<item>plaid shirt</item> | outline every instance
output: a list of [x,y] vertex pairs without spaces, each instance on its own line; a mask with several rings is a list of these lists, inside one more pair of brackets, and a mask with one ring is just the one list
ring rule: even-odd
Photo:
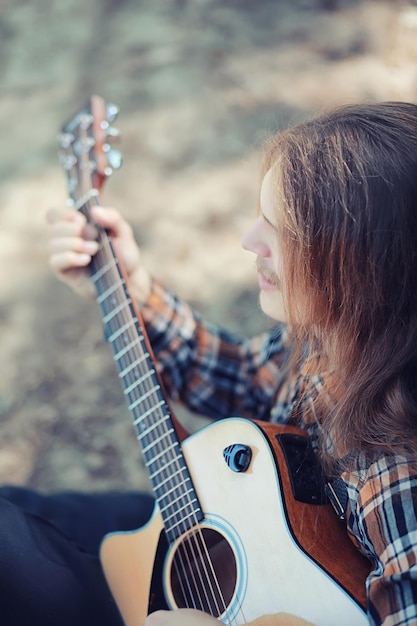
[[[142,309],[142,314],[166,389],[172,400],[180,401],[195,412],[216,419],[233,415],[287,424],[298,396],[300,376],[291,381],[282,374],[282,365],[288,357],[289,350],[285,325],[281,324],[271,331],[253,339],[245,339],[204,322],[196,312],[156,282],[148,302]],[[383,456],[370,464],[360,457],[355,472],[346,473],[342,476],[348,488],[348,531],[352,539],[374,564],[367,581],[368,617],[371,626],[417,626],[417,460],[414,465],[399,456]],[[319,424],[304,424],[314,444],[319,434]],[[319,392],[319,379],[315,384]]]

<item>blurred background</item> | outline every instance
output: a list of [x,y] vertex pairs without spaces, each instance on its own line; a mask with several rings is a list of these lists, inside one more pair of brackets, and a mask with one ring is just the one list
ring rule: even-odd
[[66,182],[57,157],[56,132],[95,92],[121,107],[117,126],[122,134],[123,167],[106,183],[101,202],[117,207],[132,223],[145,260],[152,271],[210,319],[236,331],[252,334],[269,325],[258,309],[255,271],[251,255],[241,250],[240,238],[255,211],[259,180],[260,146],[268,134],[306,117],[322,107],[351,101],[394,99],[417,101],[417,3],[406,0],[86,0],[0,0],[0,140],[0,483],[26,484],[47,491],[62,489],[102,490],[147,487],[139,450],[108,346],[104,343],[97,305],[83,301],[53,277],[48,266],[48,250],[44,215],[48,208],[66,204]]

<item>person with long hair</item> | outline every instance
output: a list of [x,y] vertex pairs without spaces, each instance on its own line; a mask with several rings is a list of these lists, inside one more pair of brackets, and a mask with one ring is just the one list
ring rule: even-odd
[[[258,214],[243,238],[243,246],[256,255],[261,309],[278,323],[272,331],[251,339],[241,338],[205,322],[197,313],[148,274],[143,265],[129,225],[115,209],[93,209],[94,221],[109,230],[129,278],[132,292],[141,311],[164,384],[169,395],[198,413],[217,419],[230,414],[304,428],[328,478],[342,480],[346,493],[346,532],[371,565],[366,582],[367,612],[369,625],[406,626],[417,625],[417,106],[411,103],[387,102],[341,106],[272,136],[266,143]],[[87,268],[98,247],[92,228],[81,214],[65,208],[48,213],[51,251],[50,264],[57,276],[78,292],[91,297],[93,291]],[[196,610],[157,611],[147,618],[145,626],[206,625],[217,620]]]

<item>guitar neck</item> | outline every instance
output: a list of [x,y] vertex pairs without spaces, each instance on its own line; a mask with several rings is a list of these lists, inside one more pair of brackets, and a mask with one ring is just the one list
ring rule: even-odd
[[[173,541],[201,520],[203,516],[180,445],[173,419],[151,352],[142,320],[130,295],[123,271],[114,249],[111,238],[104,229],[99,229],[99,250],[92,259],[89,270],[97,292],[97,301],[101,310],[105,336],[112,349],[114,359],[150,480],[161,512],[168,540]],[[80,210],[89,218],[91,206],[98,204],[97,196],[93,196]]]

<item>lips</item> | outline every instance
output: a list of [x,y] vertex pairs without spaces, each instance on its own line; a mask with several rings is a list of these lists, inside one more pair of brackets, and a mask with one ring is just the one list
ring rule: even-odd
[[266,278],[263,274],[259,273],[258,276],[258,280],[259,288],[264,291],[277,290],[277,285],[272,282]]
[[256,266],[257,264],[258,277],[259,287],[264,290],[280,289],[280,281],[277,275],[266,267],[260,259],[257,259]]

